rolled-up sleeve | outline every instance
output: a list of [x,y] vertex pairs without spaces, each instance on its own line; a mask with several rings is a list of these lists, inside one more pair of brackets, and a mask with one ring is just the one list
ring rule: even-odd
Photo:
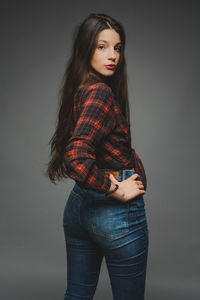
[[84,188],[93,190],[102,193],[109,191],[111,183],[110,179],[106,176],[102,170],[98,168],[96,161],[96,150],[113,129],[115,127],[116,123],[112,90],[104,83],[98,83],[88,86],[80,100],[81,102],[79,114],[73,133],[69,140],[65,149],[64,160],[66,169],[68,176],[77,182]]

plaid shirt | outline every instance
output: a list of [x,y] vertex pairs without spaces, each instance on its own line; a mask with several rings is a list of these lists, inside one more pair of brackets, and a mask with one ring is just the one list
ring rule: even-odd
[[65,150],[64,159],[67,175],[74,180],[83,188],[93,190],[100,193],[108,192],[110,188],[111,182],[107,175],[101,169],[108,169],[117,170],[134,168],[136,172],[140,175],[140,178],[144,185],[145,189],[147,182],[144,168],[141,159],[131,146],[131,141],[130,126],[123,115],[112,91],[108,85],[93,76],[90,76],[88,86],[79,90],[75,97],[73,115],[75,126],[72,136],[68,140]]

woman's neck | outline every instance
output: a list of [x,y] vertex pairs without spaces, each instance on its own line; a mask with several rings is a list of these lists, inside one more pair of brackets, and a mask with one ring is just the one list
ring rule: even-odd
[[101,81],[105,82],[106,81],[106,77],[102,75],[94,70],[92,70],[91,72],[90,70],[89,77],[90,75],[94,77],[95,77]]

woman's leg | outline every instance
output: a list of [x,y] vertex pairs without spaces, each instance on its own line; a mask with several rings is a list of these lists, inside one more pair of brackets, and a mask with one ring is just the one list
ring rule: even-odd
[[88,225],[88,229],[95,242],[103,249],[111,283],[114,300],[144,300],[146,271],[148,250],[148,233],[146,215],[144,205],[144,200],[142,196],[136,198],[130,202],[124,203],[113,198],[98,194],[91,191],[88,195],[91,201],[89,216],[87,220]]
[[97,245],[89,236],[82,226],[81,221],[80,211],[81,205],[84,200],[84,194],[72,191],[68,199],[64,212],[63,221],[63,225],[65,237],[67,257],[67,291],[66,289],[64,300],[89,300],[93,299],[96,288],[98,281],[103,255],[100,248]]
[[105,258],[108,270],[111,283],[114,300],[144,300],[145,285],[146,273],[147,255],[148,251],[147,247],[148,243],[147,230],[142,228],[141,230],[131,233],[125,238],[120,239],[113,242],[112,249],[105,249]]

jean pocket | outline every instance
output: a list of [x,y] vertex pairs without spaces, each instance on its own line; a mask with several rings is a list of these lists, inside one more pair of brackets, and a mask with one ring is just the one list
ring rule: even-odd
[[129,232],[128,214],[129,214],[129,203],[123,203],[114,198],[105,196],[105,198],[101,194],[100,199],[95,198],[91,201],[90,211],[93,233],[96,235],[102,236],[102,237],[110,239],[115,239],[119,237],[124,235]]

